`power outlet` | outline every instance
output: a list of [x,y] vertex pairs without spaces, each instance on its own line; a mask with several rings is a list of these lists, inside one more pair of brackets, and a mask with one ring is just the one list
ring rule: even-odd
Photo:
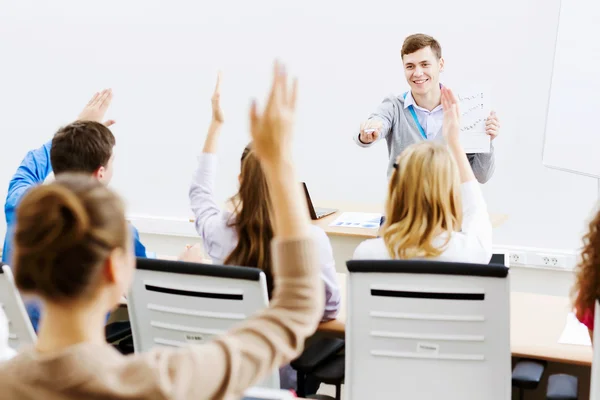
[[509,258],[510,262],[509,265],[517,264],[520,265],[524,265],[528,262],[527,261],[526,253],[522,252],[510,252],[509,254]]
[[536,265],[545,267],[556,268],[566,268],[567,261],[566,257],[562,255],[550,254],[537,253],[532,256],[530,260],[532,265]]

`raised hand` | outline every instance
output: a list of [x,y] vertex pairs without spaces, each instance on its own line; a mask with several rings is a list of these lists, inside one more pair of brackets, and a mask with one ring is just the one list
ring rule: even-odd
[[448,143],[456,143],[459,141],[460,127],[460,112],[458,102],[453,92],[446,87],[442,87],[442,105],[444,113],[443,122],[443,127],[442,129],[443,135]]
[[113,98],[112,89],[104,89],[103,91],[95,93],[88,103],[80,113],[77,119],[84,121],[93,121],[102,123],[108,127],[116,123],[114,120],[107,120],[103,122],[104,116],[110,105]]
[[224,118],[222,110],[220,106],[220,97],[221,93],[220,88],[221,78],[222,74],[219,71],[216,84],[211,100],[212,106],[212,120],[215,122],[222,123],[224,122]]
[[500,129],[500,123],[495,111],[492,111],[486,121],[486,132],[491,138],[491,140],[493,140],[498,136]]
[[258,111],[257,102],[253,101],[250,112],[250,119],[251,133],[253,140],[253,148],[262,163],[280,162],[291,156],[292,132],[295,119],[297,92],[297,82],[295,78],[290,86],[288,82],[288,77],[284,66],[276,61],[274,68],[272,85],[265,109],[262,113]]
[[371,119],[361,124],[360,130],[360,134],[359,139],[362,143],[367,144],[371,143],[375,141],[380,137],[380,133],[383,126],[381,121]]

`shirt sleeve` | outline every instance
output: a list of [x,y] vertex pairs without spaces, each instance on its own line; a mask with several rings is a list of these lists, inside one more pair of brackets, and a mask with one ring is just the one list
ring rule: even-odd
[[593,331],[594,329],[594,320],[595,314],[594,316],[595,311],[593,307],[584,311],[582,318],[578,318],[581,323],[585,325],[588,329],[588,330]]
[[[492,254],[492,227],[486,204],[479,184],[475,179],[461,184],[462,210],[463,217],[461,234],[466,236],[467,240],[467,246],[466,250],[473,254],[473,262],[488,262]],[[481,260],[478,256],[481,255]]]
[[14,218],[14,214],[20,201],[28,189],[39,184],[43,183],[46,178],[52,171],[50,159],[51,140],[39,148],[28,152],[10,181],[5,206],[5,212],[7,223],[11,223]]
[[495,159],[493,143],[490,146],[490,153],[478,153],[468,154],[467,156],[471,165],[474,174],[478,182],[483,184],[489,181],[493,175],[495,170]]
[[314,242],[308,238],[273,242],[275,289],[271,305],[263,311],[246,320],[223,336],[218,337],[206,344],[177,349],[160,348],[135,356],[124,373],[140,376],[142,370],[150,370],[163,398],[182,399],[226,399],[241,398],[244,392],[277,368],[291,361],[301,353],[306,338],[315,331],[322,313],[324,303],[322,282],[319,276],[318,260]]
[[222,210],[216,203],[214,197],[214,191],[216,172],[217,158],[216,154],[204,153],[198,159],[198,165],[193,177],[189,192],[189,196],[191,207],[195,217],[195,226],[198,234],[202,237],[205,247],[210,247],[211,238],[214,231],[219,229],[220,223],[222,219]]
[[397,107],[393,96],[387,96],[373,113],[369,116],[369,120],[375,119],[381,122],[382,124],[381,134],[378,139],[373,142],[368,144],[361,142],[359,138],[360,132],[354,134],[354,140],[356,144],[362,147],[369,147],[378,141],[387,137],[393,126],[393,122],[397,112]]
[[339,311],[341,299],[339,284],[337,278],[337,274],[333,252],[329,238],[323,230],[313,225],[315,243],[317,247],[319,262],[321,269],[321,277],[325,286],[325,307],[323,315],[323,321],[331,320],[336,318]]

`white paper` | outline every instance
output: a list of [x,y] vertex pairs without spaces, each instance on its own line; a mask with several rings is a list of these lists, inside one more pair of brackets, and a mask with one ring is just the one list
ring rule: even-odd
[[246,391],[242,400],[292,400],[295,398],[290,391],[284,390],[272,389],[266,388],[262,388],[254,387],[256,388],[251,388]]
[[576,317],[573,313],[569,313],[567,316],[565,327],[557,343],[566,344],[587,346],[591,346],[591,342],[589,334],[588,329],[584,324],[580,323]]
[[460,136],[461,142],[466,153],[489,153],[491,140],[489,135],[486,134],[486,129],[485,124],[490,112],[489,107],[489,95],[483,90],[459,91],[457,95],[461,116],[461,127]]
[[376,213],[347,212],[346,212],[344,212],[335,220],[329,226],[347,227],[354,228],[366,228],[375,229],[379,228],[382,214]]

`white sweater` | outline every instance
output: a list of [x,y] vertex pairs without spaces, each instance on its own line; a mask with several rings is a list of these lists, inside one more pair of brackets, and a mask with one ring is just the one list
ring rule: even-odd
[[[476,180],[472,180],[461,185],[461,192],[463,215],[462,228],[461,232],[445,233],[435,238],[433,244],[437,247],[441,247],[449,235],[451,236],[446,248],[440,256],[431,260],[487,264],[492,257],[492,228],[490,219],[480,186]],[[392,259],[385,245],[383,238],[377,238],[362,242],[356,249],[354,253],[354,259]]]

